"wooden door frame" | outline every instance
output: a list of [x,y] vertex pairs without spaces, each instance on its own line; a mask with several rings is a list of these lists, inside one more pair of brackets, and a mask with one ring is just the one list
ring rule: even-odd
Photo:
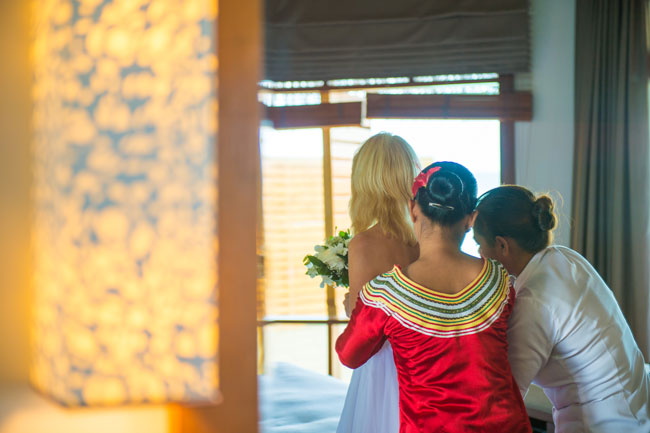
[[219,372],[222,400],[219,404],[201,407],[173,406],[170,411],[170,433],[255,433],[258,428],[256,288],[257,280],[256,238],[259,178],[259,135],[260,111],[257,96],[262,64],[262,4],[260,0],[245,0],[227,1],[218,0],[218,123],[217,146],[218,188],[218,242]]

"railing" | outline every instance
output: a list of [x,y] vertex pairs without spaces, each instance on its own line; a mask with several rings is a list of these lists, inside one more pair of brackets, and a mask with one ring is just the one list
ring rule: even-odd
[[258,335],[260,352],[259,357],[260,367],[264,362],[264,350],[263,331],[264,327],[269,326],[282,324],[305,325],[327,325],[327,343],[328,365],[328,374],[333,375],[333,365],[334,361],[332,348],[333,346],[333,326],[336,325],[347,324],[350,319],[337,319],[333,318],[315,319],[303,319],[286,317],[288,318],[275,318],[263,319],[258,321]]

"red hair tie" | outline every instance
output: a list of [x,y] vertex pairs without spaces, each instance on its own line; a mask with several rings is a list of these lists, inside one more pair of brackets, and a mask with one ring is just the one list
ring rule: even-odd
[[439,166],[435,166],[426,171],[419,172],[421,173],[415,178],[412,188],[412,192],[414,200],[418,190],[422,187],[426,187],[431,176],[442,168]]

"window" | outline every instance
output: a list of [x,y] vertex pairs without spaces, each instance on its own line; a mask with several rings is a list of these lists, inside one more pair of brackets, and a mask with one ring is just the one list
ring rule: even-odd
[[[402,136],[413,146],[423,167],[436,160],[452,160],[467,166],[475,175],[479,184],[479,194],[498,185],[501,179],[501,144],[502,122],[496,118],[469,119],[383,118],[362,119],[360,125],[282,129],[264,125],[261,130],[264,277],[262,310],[260,314],[260,368],[264,371],[277,362],[288,362],[309,369],[346,379],[351,371],[340,365],[332,351],[335,339],[345,327],[346,320],[342,306],[344,290],[321,288],[319,279],[309,279],[301,259],[324,239],[326,232],[334,229],[347,229],[350,225],[347,209],[350,193],[350,174],[353,155],[363,141],[375,133],[386,131]],[[332,103],[365,102],[368,94],[409,95],[463,94],[482,95],[499,95],[499,82],[493,77],[479,77],[476,82],[432,84],[412,79],[409,83],[380,83],[375,88],[329,89],[318,92],[308,89],[294,93],[261,91],[260,99],[268,106],[298,106],[317,105],[327,101]],[[477,255],[477,248],[470,232],[462,248],[468,253]],[[343,81],[342,86],[365,86],[369,84]]]

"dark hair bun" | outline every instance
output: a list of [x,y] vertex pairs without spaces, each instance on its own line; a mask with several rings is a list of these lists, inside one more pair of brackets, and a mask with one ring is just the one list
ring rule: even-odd
[[545,231],[552,230],[556,225],[557,221],[555,216],[553,203],[551,198],[545,195],[542,195],[536,199],[533,205],[532,212],[534,218],[540,230]]
[[448,226],[454,224],[473,211],[476,204],[476,180],[470,171],[463,166],[454,162],[445,161],[433,163],[426,168],[421,173],[432,172],[425,187],[420,187],[415,198],[426,217],[435,223]]
[[534,254],[549,246],[553,238],[552,229],[556,227],[558,222],[553,210],[554,206],[551,197],[544,195],[537,197],[525,187],[514,185],[504,185],[491,190],[481,196],[477,208],[478,213],[474,224],[475,234],[482,236],[492,247],[497,236],[508,237],[515,240],[522,249],[530,253]]
[[432,201],[441,205],[448,206],[455,208],[460,204],[460,196],[463,190],[463,185],[461,180],[454,172],[441,171],[436,173],[431,177],[427,186],[427,191]]

